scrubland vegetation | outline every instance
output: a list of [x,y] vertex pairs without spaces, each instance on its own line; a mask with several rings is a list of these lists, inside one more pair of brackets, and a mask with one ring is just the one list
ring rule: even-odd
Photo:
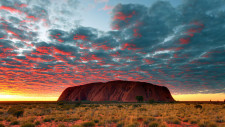
[[225,104],[196,104],[174,103],[128,103],[94,104],[81,104],[77,103],[73,104],[67,104],[61,103],[55,104],[0,104],[0,127],[7,127],[11,126],[20,127],[95,127],[93,126],[100,127],[98,126],[107,127],[173,127],[181,127],[185,126],[196,127],[225,127]]

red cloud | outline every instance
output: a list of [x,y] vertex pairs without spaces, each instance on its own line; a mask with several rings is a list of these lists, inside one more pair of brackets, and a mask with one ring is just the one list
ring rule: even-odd
[[76,35],[78,34],[74,35],[74,38],[72,39],[77,40],[84,40],[82,41],[88,40],[85,38],[88,38],[84,35]]
[[44,54],[48,54],[52,52],[52,48],[51,47],[47,47],[43,46],[44,47],[39,47],[35,50],[37,51]]
[[12,13],[23,13],[23,12],[17,9],[10,7],[4,6],[0,6],[0,10],[4,10],[8,11]]
[[180,41],[181,43],[179,44],[188,44],[190,42],[190,38],[181,38]]
[[138,29],[133,29],[134,35],[133,33],[134,37],[142,37],[142,35],[138,33]]
[[55,47],[53,47],[53,52],[58,54],[67,55],[71,55],[72,53],[71,52],[67,52],[60,50]]
[[103,9],[104,10],[110,10],[114,7],[112,6],[111,6],[105,5]]
[[81,57],[79,58],[83,61],[87,61],[96,60],[101,61],[102,59],[102,58],[95,56],[97,55],[91,54],[93,55],[87,55],[83,57]]
[[132,18],[135,13],[135,12],[134,10],[131,14],[127,15],[126,15],[122,12],[118,12],[114,15],[113,20],[120,20],[127,21],[127,18]]
[[135,44],[126,43],[124,44],[123,45],[121,50],[126,50],[124,49],[132,50],[136,50],[141,48],[137,48]]

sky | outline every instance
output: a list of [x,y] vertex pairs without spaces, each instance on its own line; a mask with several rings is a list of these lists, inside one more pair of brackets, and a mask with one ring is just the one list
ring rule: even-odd
[[202,100],[207,101],[211,100],[220,101],[225,99],[225,15],[225,0],[114,0],[0,0],[0,101],[19,100],[56,100],[65,88],[78,85],[95,82],[102,82],[118,80],[141,81],[168,87],[173,96],[176,100]]

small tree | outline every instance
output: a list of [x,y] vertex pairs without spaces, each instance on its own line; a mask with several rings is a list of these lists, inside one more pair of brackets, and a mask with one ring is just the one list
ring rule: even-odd
[[143,100],[143,96],[136,96],[136,100],[139,102],[142,102]]
[[149,102],[151,104],[155,103],[154,99],[150,99]]

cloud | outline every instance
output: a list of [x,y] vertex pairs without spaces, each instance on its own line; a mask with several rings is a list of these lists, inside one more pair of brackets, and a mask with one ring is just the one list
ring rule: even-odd
[[[135,80],[144,81],[166,86],[171,90],[173,94],[184,93],[219,93],[223,92],[224,84],[224,57],[225,53],[224,34],[225,27],[224,6],[220,0],[211,1],[209,0],[194,0],[192,1],[184,0],[182,4],[177,7],[172,6],[169,1],[159,1],[150,6],[135,4],[119,4],[113,8],[111,19],[112,30],[104,32],[94,28],[81,26],[74,22],[80,18],[69,16],[77,12],[79,1],[75,0],[63,1],[58,1],[53,4],[52,1],[10,1],[0,1],[0,13],[1,11],[0,30],[0,90],[11,92],[26,93],[30,90],[34,90],[36,94],[45,94],[46,92],[57,95],[66,87],[76,85],[99,81],[118,80]],[[7,90],[6,85],[13,87]],[[106,1],[95,1],[98,2],[108,2]],[[25,89],[19,89],[20,87]]]
[[110,0],[93,0],[97,3],[105,3],[109,1]]

